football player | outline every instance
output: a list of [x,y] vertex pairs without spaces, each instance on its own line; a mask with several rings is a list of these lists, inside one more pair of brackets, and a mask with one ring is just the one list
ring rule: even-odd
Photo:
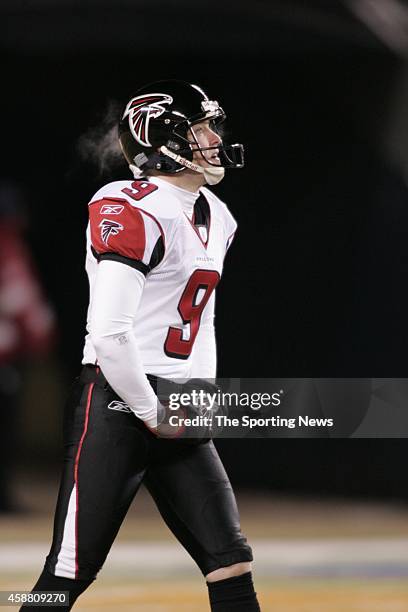
[[70,591],[70,607],[95,578],[103,564],[128,509],[142,481],[152,495],[165,522],[198,565],[206,579],[212,612],[251,612],[260,611],[251,575],[252,552],[240,530],[239,517],[233,490],[211,439],[174,439],[160,425],[166,411],[157,396],[160,379],[216,378],[216,350],[214,330],[214,291],[220,279],[224,258],[236,231],[236,222],[226,206],[204,184],[214,185],[223,179],[225,169],[243,167],[243,146],[224,144],[218,127],[226,116],[217,101],[209,99],[200,87],[181,81],[160,81],[139,89],[124,107],[119,126],[120,145],[134,178],[111,183],[101,188],[90,201],[86,264],[91,289],[82,373],[74,387],[65,415],[65,462],[56,513],[53,542],[42,573],[33,590]]

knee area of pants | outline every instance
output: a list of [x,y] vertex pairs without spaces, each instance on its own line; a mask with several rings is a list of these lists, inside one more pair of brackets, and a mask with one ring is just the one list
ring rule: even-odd
[[206,575],[207,582],[214,582],[238,576],[252,571],[252,567],[250,562],[241,562],[228,566],[219,568],[213,571]]

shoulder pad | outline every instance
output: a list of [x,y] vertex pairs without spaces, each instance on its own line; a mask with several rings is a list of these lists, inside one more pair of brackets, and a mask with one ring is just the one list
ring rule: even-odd
[[[149,269],[158,263],[157,258],[157,243],[160,242],[163,253],[165,246],[165,238],[164,231],[159,221],[151,214],[139,209],[128,202],[126,198],[112,197],[107,197],[91,201],[89,205],[90,233],[92,246],[97,255],[101,256],[107,253],[113,253],[129,260],[137,260],[146,265]],[[152,258],[153,252],[155,255],[154,262]]]

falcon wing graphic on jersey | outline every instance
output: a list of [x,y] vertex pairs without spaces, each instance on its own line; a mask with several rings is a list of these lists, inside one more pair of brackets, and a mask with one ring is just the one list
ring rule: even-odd
[[158,93],[143,95],[131,99],[127,105],[123,115],[122,120],[128,116],[130,130],[135,139],[143,146],[148,147],[152,146],[149,140],[149,123],[151,117],[156,118],[165,112],[166,108],[162,105],[173,103],[173,99],[170,95]]
[[99,225],[101,229],[101,236],[103,243],[108,244],[109,236],[114,236],[124,229],[124,226],[118,222],[106,219],[103,219]]

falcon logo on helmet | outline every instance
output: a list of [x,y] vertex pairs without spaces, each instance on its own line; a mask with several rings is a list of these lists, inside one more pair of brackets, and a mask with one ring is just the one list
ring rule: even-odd
[[99,225],[101,229],[101,235],[102,241],[107,245],[109,240],[110,236],[114,236],[124,229],[123,225],[115,221],[109,220],[104,218]]
[[167,94],[156,93],[155,94],[143,95],[132,98],[127,105],[123,115],[122,120],[128,117],[130,130],[134,138],[144,147],[150,147],[152,146],[149,140],[149,123],[151,118],[155,119],[164,113],[166,109],[163,105],[168,104],[172,104],[173,98]]

